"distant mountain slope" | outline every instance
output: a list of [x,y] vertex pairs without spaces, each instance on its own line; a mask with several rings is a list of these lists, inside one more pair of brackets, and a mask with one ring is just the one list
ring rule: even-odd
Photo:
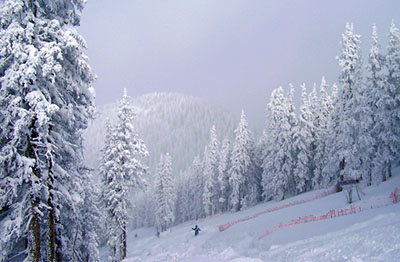
[[[192,162],[193,158],[198,154],[202,154],[209,139],[209,131],[214,123],[220,138],[233,138],[233,131],[238,122],[239,116],[235,117],[228,112],[214,106],[205,103],[200,99],[176,93],[149,93],[132,99],[132,104],[135,108],[137,115],[134,122],[135,130],[145,142],[149,150],[150,155],[146,162],[152,170],[158,161],[161,153],[169,152],[172,157],[174,172],[178,172]],[[84,133],[84,154],[89,167],[96,169],[98,165],[98,160],[100,155],[100,151],[104,144],[105,128],[105,124],[108,118],[114,124],[117,118],[117,103],[97,107],[97,118],[91,122],[88,128]]]

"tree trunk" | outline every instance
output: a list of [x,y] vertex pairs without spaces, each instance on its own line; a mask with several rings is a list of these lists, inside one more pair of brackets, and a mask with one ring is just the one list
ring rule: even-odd
[[39,215],[36,210],[38,208],[39,204],[39,199],[37,198],[33,198],[32,201],[31,205],[32,211],[31,230],[33,239],[33,249],[30,251],[32,256],[33,262],[39,262],[40,260],[41,255],[40,248],[41,250],[40,235],[40,220]]
[[371,163],[368,171],[368,184],[366,185],[371,186],[372,184],[372,171],[373,167]]
[[122,260],[126,258],[127,250],[127,236],[126,229],[126,225],[124,222],[122,230],[122,255],[121,260]]
[[52,187],[53,186],[49,185],[49,193],[48,204],[49,208],[48,227],[48,238],[49,258],[49,262],[54,262],[56,261],[55,252],[55,213],[53,201],[53,194],[51,193]]
[[[55,207],[53,201],[54,201],[53,188],[54,180],[54,176],[52,170],[53,166],[53,162],[52,155],[50,155],[48,159],[48,195],[47,203],[49,208],[48,221],[48,244],[49,258],[49,262],[53,262],[57,261],[56,256],[56,250],[55,239],[56,233],[55,226]],[[52,127],[50,125],[49,128],[49,135],[50,135]],[[50,139],[46,139],[49,144],[51,143]]]
[[[37,191],[31,194],[31,214],[32,218],[31,223],[31,231],[33,244],[31,250],[29,251],[33,262],[40,262],[41,253],[40,230],[40,216],[38,211],[39,207],[40,199],[38,195],[36,195]],[[32,172],[35,177],[40,181],[41,175],[40,170],[37,164],[38,160],[36,154],[34,141],[38,139],[38,134],[35,127],[36,119],[38,119],[34,116],[29,127],[31,131],[30,136],[27,136],[28,144],[25,152],[25,156],[36,161],[32,168]],[[35,187],[36,184],[41,183],[37,181],[31,181],[31,187]]]
[[382,175],[382,182],[385,182],[386,180],[386,175],[387,175],[386,173],[390,171],[386,170],[389,168],[389,161],[385,161],[385,165],[383,166]]
[[345,166],[345,158],[343,158],[340,162],[339,164],[340,170],[344,170]]
[[348,204],[352,204],[353,203],[352,198],[352,185],[350,186],[348,186],[347,190],[346,188],[347,192],[347,196]]

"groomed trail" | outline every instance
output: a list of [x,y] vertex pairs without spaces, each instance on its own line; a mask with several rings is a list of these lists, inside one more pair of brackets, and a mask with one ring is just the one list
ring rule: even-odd
[[[227,213],[207,218],[201,221],[190,221],[172,228],[172,230],[163,232],[158,239],[153,228],[138,229],[128,233],[128,257],[124,262],[145,261],[152,262],[163,261],[220,262],[225,261],[236,262],[285,261],[396,261],[400,256],[400,203],[393,203],[392,195],[396,188],[400,188],[400,174],[377,186],[368,187],[364,189],[365,194],[361,199],[348,206],[344,192],[334,193],[318,198],[311,199],[327,190],[317,190],[278,202],[270,201],[236,213]],[[255,214],[261,214],[236,224],[227,230],[220,232],[218,226],[225,224],[229,221],[237,221]],[[201,229],[199,236],[195,237],[191,228],[193,224],[198,224]],[[263,212],[278,206],[286,206],[271,212]],[[102,252],[102,261],[106,261],[106,253]],[[305,199],[310,199],[310,201],[301,201]],[[137,234],[137,238],[132,237]],[[289,203],[298,203],[294,205]]]

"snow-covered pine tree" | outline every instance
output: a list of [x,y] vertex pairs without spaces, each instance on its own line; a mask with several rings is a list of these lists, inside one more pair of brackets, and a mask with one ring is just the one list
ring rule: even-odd
[[262,179],[263,196],[267,200],[274,198],[278,200],[283,200],[287,191],[288,191],[289,185],[290,170],[286,169],[292,164],[287,162],[290,157],[291,144],[290,133],[291,125],[288,118],[288,103],[286,98],[283,93],[283,88],[279,87],[272,92],[268,106],[268,118],[266,130],[264,130],[265,138],[264,142],[265,146],[262,167],[263,168]]
[[97,232],[99,231],[98,228],[101,224],[101,215],[98,206],[98,193],[95,188],[95,184],[92,172],[94,171],[83,167],[80,171],[81,176],[79,180],[80,183],[75,183],[75,187],[80,197],[77,202],[76,206],[76,210],[80,215],[77,221],[72,244],[73,254],[73,261],[100,262],[99,258],[98,243],[99,241]]
[[340,102],[339,99],[339,88],[337,84],[333,84],[332,87],[331,99],[332,105],[333,110],[331,112],[328,124],[327,133],[327,138],[325,142],[325,156],[326,160],[325,164],[322,168],[322,177],[321,175],[322,180],[320,184],[321,187],[326,187],[333,181],[337,181],[340,169],[335,161],[332,161],[333,157],[331,156],[334,155],[333,146],[335,142],[336,137],[336,133],[335,127],[337,124],[337,116],[336,111],[338,106],[336,105]]
[[100,178],[100,195],[98,200],[101,204],[100,206],[102,213],[102,223],[101,227],[105,229],[105,233],[100,237],[104,242],[108,242],[109,236],[108,228],[109,224],[107,220],[108,220],[109,216],[107,209],[107,204],[105,201],[106,198],[109,197],[110,191],[109,187],[105,186],[112,182],[113,176],[112,174],[108,172],[109,168],[113,165],[113,155],[112,150],[113,140],[112,142],[113,136],[114,131],[109,119],[106,119],[105,130],[104,145],[101,150],[101,154],[99,160],[98,175]]
[[229,197],[230,193],[229,180],[230,158],[231,152],[230,147],[230,143],[228,139],[224,139],[222,143],[221,148],[219,160],[218,173],[218,177],[220,196],[219,200],[220,206],[220,210],[223,212],[227,211],[229,206]]
[[219,196],[218,175],[218,167],[219,161],[218,157],[219,149],[219,140],[218,142],[215,126],[212,126],[210,133],[210,141],[205,150],[204,158],[204,176],[205,180],[204,184],[203,201],[204,209],[207,216],[212,215],[217,212]]
[[174,212],[176,199],[176,195],[174,185],[172,178],[172,161],[170,156],[167,152],[165,155],[161,155],[159,164],[158,165],[156,173],[155,188],[156,210],[155,209],[157,227],[163,232],[166,231],[168,225],[170,225],[175,219]]
[[291,83],[289,86],[289,93],[287,101],[287,117],[289,125],[287,127],[287,142],[288,140],[287,150],[288,150],[286,162],[283,167],[283,171],[287,173],[289,178],[288,192],[287,193],[288,195],[292,195],[297,193],[297,187],[295,174],[295,170],[297,163],[298,153],[296,143],[296,138],[298,135],[298,121],[295,108],[294,101],[294,88]]
[[255,147],[255,163],[257,171],[259,175],[260,181],[260,201],[266,200],[265,199],[263,183],[263,165],[264,161],[268,156],[267,146],[269,137],[268,136],[266,132],[266,126],[262,132],[262,133],[256,146]]
[[[340,172],[344,179],[359,179],[362,175],[362,164],[365,156],[362,150],[363,145],[358,142],[362,131],[362,115],[366,105],[365,100],[362,83],[362,72],[361,51],[359,46],[360,40],[360,36],[353,33],[353,25],[348,23],[345,32],[342,36],[342,53],[338,58],[339,64],[342,69],[339,79],[341,84],[335,109],[333,120],[333,128],[332,139],[329,146],[331,150],[329,155],[331,164],[326,167],[331,169],[327,171],[330,175],[331,180],[336,180]],[[353,201],[349,198],[349,202]],[[351,191],[348,195],[351,196]]]
[[110,252],[109,261],[120,261],[126,257],[126,247],[128,215],[128,208],[130,204],[128,196],[130,187],[139,188],[143,188],[147,185],[143,176],[147,169],[141,161],[143,157],[147,156],[148,152],[144,143],[135,132],[132,124],[135,114],[133,109],[129,103],[129,99],[125,88],[123,98],[119,103],[118,112],[118,121],[116,125],[109,130],[103,150],[103,156],[99,171],[102,176],[103,187],[102,192],[102,197],[107,214],[106,218],[108,238],[108,244],[110,248]]
[[186,180],[184,177],[187,175],[183,173],[187,170],[183,170],[185,171],[180,171],[179,176],[178,176],[174,179],[174,183],[176,202],[174,206],[174,212],[173,210],[174,216],[174,223],[178,224],[183,222],[184,218],[187,214],[185,208],[184,209],[185,199],[185,190]]
[[294,171],[294,175],[297,193],[300,193],[311,189],[311,180],[313,176],[314,170],[315,138],[315,120],[316,116],[315,103],[316,91],[314,87],[312,92],[308,96],[307,93],[305,84],[301,85],[302,91],[302,102],[300,109],[299,124],[295,128],[294,146],[296,151],[297,161]]
[[190,169],[186,169],[180,173],[180,175],[176,180],[176,187],[175,185],[176,193],[176,203],[175,208],[176,206],[175,217],[175,223],[178,224],[192,219],[191,215],[192,215],[193,194],[191,184],[192,179]]
[[392,162],[399,161],[400,155],[400,79],[400,33],[394,22],[392,22],[388,36],[388,43],[386,59],[386,67],[387,71],[385,92],[386,96],[379,103],[385,110],[385,119],[383,122],[385,133],[380,135],[383,143],[383,148],[381,152],[383,155],[385,171],[383,178],[390,177],[391,175]]
[[266,124],[262,132],[262,134],[257,145],[256,150],[256,154],[259,167],[260,165],[261,171],[261,181],[260,186],[261,184],[261,196],[263,200],[269,200],[266,195],[268,195],[266,191],[268,187],[266,183],[267,183],[266,173],[264,171],[264,164],[267,160],[269,156],[269,143],[273,142],[269,140],[271,139],[271,138],[269,134],[267,133],[269,129],[271,123],[269,123],[270,116],[270,112],[267,107],[266,112],[267,110]]
[[229,185],[231,189],[230,200],[230,205],[232,210],[237,211],[248,206],[256,203],[261,195],[259,190],[260,184],[259,178],[255,177],[253,158],[254,158],[254,151],[255,147],[251,132],[248,128],[248,124],[243,110],[242,110],[239,124],[235,131],[235,140],[231,156],[231,167],[229,171]]
[[193,161],[191,168],[191,186],[192,190],[193,198],[192,208],[191,209],[193,213],[191,216],[192,218],[197,220],[198,218],[205,217],[206,214],[205,214],[203,202],[204,186],[204,179],[205,181],[204,174],[204,161],[199,157],[201,156],[196,156]]
[[[244,124],[247,128],[248,135],[249,139],[246,144],[247,144],[247,151],[250,157],[251,162],[247,172],[246,181],[246,186],[248,194],[246,205],[247,207],[253,206],[260,202],[262,198],[261,175],[262,172],[259,163],[259,159],[257,155],[256,146],[254,139],[253,133],[251,131],[248,127],[246,118],[244,116]],[[244,129],[244,133],[245,131],[247,129]]]
[[[376,139],[374,136],[373,128],[375,119],[377,95],[377,90],[379,87],[369,81],[371,80],[368,76],[367,80],[367,84],[362,83],[360,88],[357,92],[356,100],[357,106],[355,109],[355,118],[358,122],[357,124],[358,132],[356,145],[358,148],[358,154],[356,155],[359,159],[357,165],[359,165],[358,177],[362,180],[365,185],[372,185],[372,172],[374,165],[374,157],[376,150]],[[374,26],[373,31],[373,40],[374,49],[378,48],[376,29]],[[371,53],[369,57],[369,62],[371,62]],[[375,58],[372,59],[378,58],[374,54]]]
[[307,184],[308,186],[308,190],[312,189],[312,179],[314,178],[316,169],[316,157],[317,151],[318,137],[320,136],[318,133],[320,129],[320,121],[321,123],[320,114],[320,106],[321,106],[319,97],[318,97],[316,88],[316,84],[314,84],[312,92],[308,95],[308,100],[309,110],[311,113],[311,120],[313,124],[312,127],[312,133],[311,131],[312,137],[310,147],[310,161],[309,165],[310,169],[310,176],[309,177],[310,179]]
[[118,202],[113,200],[115,196],[120,189],[117,185],[121,183],[121,176],[118,176],[114,167],[115,163],[116,155],[115,156],[116,151],[113,147],[116,143],[112,139],[114,138],[114,134],[109,131],[115,132],[113,129],[108,129],[105,140],[105,145],[102,151],[102,161],[100,162],[99,173],[102,177],[102,186],[101,199],[103,202],[104,208],[106,212],[105,219],[106,228],[107,234],[107,244],[109,247],[110,251],[108,260],[111,262],[119,261],[120,256],[119,253],[120,237],[120,228],[115,214],[114,216],[115,211],[117,208]]
[[332,97],[328,95],[327,90],[328,86],[324,77],[322,77],[320,87],[320,95],[318,103],[317,108],[316,116],[318,124],[315,126],[316,130],[316,146],[314,160],[315,166],[314,175],[312,179],[312,187],[317,188],[321,187],[324,180],[323,177],[324,177],[323,170],[327,164],[328,160],[328,152],[327,143],[329,135],[329,131],[332,115],[333,109],[334,111]]
[[369,147],[367,149],[369,158],[367,162],[369,164],[368,169],[363,175],[364,182],[368,185],[382,181],[382,177],[384,176],[383,168],[386,161],[391,161],[385,157],[389,156],[385,152],[387,148],[384,143],[382,136],[386,136],[385,123],[387,120],[385,115],[386,111],[386,107],[382,103],[386,96],[385,91],[384,57],[381,53],[380,47],[378,41],[378,37],[375,24],[372,29],[371,44],[371,48],[369,53],[368,62],[366,69],[366,88],[365,92],[367,106],[368,104],[369,114],[369,120],[364,123],[366,126],[365,131],[368,136],[369,140],[362,142],[368,143]]
[[11,256],[18,260],[44,261],[68,260],[72,258],[72,238],[78,218],[81,214],[74,212],[76,203],[74,196],[80,194],[74,190],[73,184],[79,179],[79,168],[82,162],[81,145],[81,130],[85,128],[93,108],[93,93],[90,86],[95,78],[82,51],[86,45],[73,27],[79,25],[79,16],[83,6],[84,0],[35,1],[3,0],[0,9],[0,91],[1,129],[0,138],[2,167],[0,176],[1,200],[1,231],[1,259],[7,260]]

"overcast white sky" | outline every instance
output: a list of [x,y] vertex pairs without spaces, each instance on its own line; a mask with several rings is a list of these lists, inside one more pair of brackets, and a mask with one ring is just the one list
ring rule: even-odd
[[265,110],[271,91],[281,85],[287,87],[289,83],[294,83],[298,95],[300,91],[299,85],[305,82],[309,88],[324,75],[329,84],[336,82],[339,70],[335,57],[339,55],[341,35],[344,31],[346,22],[353,22],[356,33],[361,34],[364,51],[368,51],[372,25],[376,23],[382,47],[386,48],[386,37],[392,18],[400,28],[400,0],[336,0],[332,1],[314,0],[114,0],[89,0],[83,12],[79,31],[87,41],[90,63],[98,77],[95,86],[98,105],[114,102],[122,96],[123,88],[127,88],[129,96],[138,96],[149,92],[162,91],[178,92],[203,98],[213,104],[217,104],[239,115],[240,109],[244,109],[252,125],[264,126],[265,118]]

